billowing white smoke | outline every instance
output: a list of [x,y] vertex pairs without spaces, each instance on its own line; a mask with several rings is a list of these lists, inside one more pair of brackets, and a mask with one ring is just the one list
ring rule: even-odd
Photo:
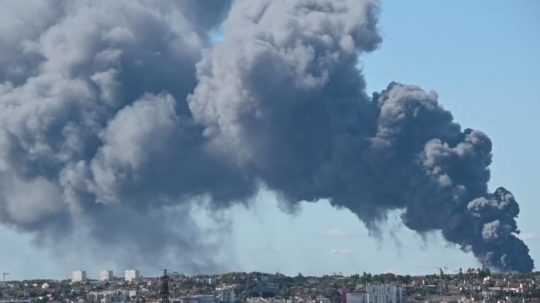
[[[193,206],[204,200],[210,211],[218,211],[236,203],[248,203],[262,183],[292,204],[327,199],[334,205],[352,210],[370,228],[377,228],[390,210],[402,209],[404,225],[418,232],[441,230],[446,239],[475,254],[484,264],[500,270],[532,271],[533,264],[525,244],[516,237],[518,206],[512,195],[502,188],[491,194],[488,189],[491,142],[484,133],[462,128],[438,102],[436,94],[393,82],[385,91],[368,97],[362,76],[356,68],[359,54],[375,50],[381,40],[376,29],[378,2],[367,0],[247,0],[227,1],[57,1],[5,2],[0,18],[0,113],[0,221],[9,226],[47,238],[57,238],[78,229],[87,230],[92,241],[127,251],[136,259],[149,262],[168,256],[181,255],[179,263],[185,270],[200,271],[213,269],[212,243],[204,241],[205,231],[197,227],[190,215]],[[211,46],[208,33],[225,18],[223,41]]]

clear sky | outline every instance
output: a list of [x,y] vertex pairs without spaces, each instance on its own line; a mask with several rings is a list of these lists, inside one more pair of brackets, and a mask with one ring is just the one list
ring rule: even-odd
[[[440,102],[453,113],[456,120],[463,126],[484,130],[494,141],[494,159],[491,187],[504,186],[514,193],[522,209],[518,222],[538,267],[540,263],[540,203],[536,200],[540,193],[540,135],[540,0],[427,1],[410,1],[388,0],[383,3],[380,26],[384,41],[380,49],[362,58],[362,68],[367,79],[369,91],[382,90],[391,80],[416,85],[438,92]],[[478,266],[473,256],[445,243],[438,234],[421,237],[403,227],[397,219],[391,221],[385,229],[382,239],[370,236],[359,220],[346,210],[336,210],[323,201],[317,204],[305,204],[297,214],[289,215],[280,210],[275,198],[271,193],[264,192],[258,196],[256,206],[248,210],[238,207],[232,210],[233,232],[229,240],[234,254],[225,261],[235,270],[316,274],[338,272],[348,273],[368,271],[373,272],[396,271],[402,273],[423,273],[436,271],[438,267],[448,267],[450,271],[463,267]],[[37,250],[31,243],[31,238],[0,228],[0,271],[11,272],[14,279],[45,276],[66,277],[70,269],[46,252]],[[94,275],[102,268],[88,268],[89,273]]]

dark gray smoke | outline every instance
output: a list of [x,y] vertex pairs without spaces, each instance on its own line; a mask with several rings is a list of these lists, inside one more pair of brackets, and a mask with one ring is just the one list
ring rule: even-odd
[[[260,183],[276,192],[292,206],[300,202],[329,199],[333,205],[349,209],[374,231],[390,210],[403,210],[403,223],[415,232],[441,231],[447,240],[474,254],[485,265],[504,271],[531,271],[534,267],[526,246],[517,236],[516,217],[520,210],[512,195],[502,187],[491,194],[488,188],[491,142],[483,132],[461,128],[438,102],[436,94],[426,92],[417,87],[393,83],[383,92],[367,96],[364,79],[356,68],[360,54],[375,50],[381,40],[377,30],[378,2],[367,0],[251,0],[221,1],[56,1],[6,1],[0,16],[0,174],[0,222],[23,232],[33,233],[47,243],[82,229],[92,242],[130,252],[129,262],[152,262],[159,258],[178,258],[183,269],[197,271],[215,270],[214,254],[216,242],[206,241],[209,231],[196,225],[191,209],[202,206],[215,213],[236,203],[249,203]],[[223,22],[223,42],[211,46],[208,34]]]
[[525,244],[515,236],[518,232],[515,219],[520,209],[511,194],[502,188],[490,195],[487,186],[491,156],[491,142],[485,134],[472,130],[462,130],[450,113],[438,105],[436,93],[427,93],[417,87],[392,83],[385,91],[370,98],[364,94],[365,84],[356,67],[359,54],[375,49],[380,40],[376,27],[376,1],[237,1],[224,26],[224,42],[214,47],[198,66],[198,85],[189,100],[194,119],[206,126],[205,134],[212,149],[229,154],[231,160],[249,169],[267,185],[292,203],[329,199],[333,205],[350,209],[370,228],[374,228],[391,209],[404,209],[403,220],[406,226],[418,232],[441,230],[446,239],[474,253],[484,264],[500,270],[532,271],[533,264]]
[[228,4],[224,1],[84,1],[22,1],[2,1],[0,32],[0,222],[19,231],[34,233],[40,242],[57,246],[74,231],[89,236],[78,244],[95,243],[96,251],[116,251],[107,255],[126,265],[155,264],[155,260],[172,260],[186,270],[197,271],[215,270],[213,252],[217,243],[207,243],[207,231],[195,224],[191,214],[194,199],[213,201],[212,209],[224,207],[233,201],[243,201],[254,193],[254,179],[209,150],[201,134],[203,129],[191,119],[186,98],[196,85],[196,64],[201,58],[202,50],[210,46],[207,31],[215,27],[226,14]]

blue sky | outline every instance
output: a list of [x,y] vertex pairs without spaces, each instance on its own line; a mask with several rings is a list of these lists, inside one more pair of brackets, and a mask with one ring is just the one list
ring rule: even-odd
[[[381,90],[391,81],[416,84],[426,89],[437,91],[441,103],[454,113],[454,118],[464,126],[484,130],[494,141],[494,158],[491,187],[504,186],[514,193],[521,207],[519,225],[536,261],[540,266],[540,205],[536,198],[540,195],[540,144],[539,139],[540,121],[540,0],[429,1],[408,1],[388,0],[383,3],[380,26],[384,41],[379,50],[362,58],[362,66],[370,91]],[[477,266],[473,256],[445,243],[438,234],[421,237],[403,227],[397,218],[391,220],[384,230],[382,238],[372,237],[358,220],[349,211],[333,209],[325,200],[315,204],[304,204],[298,213],[291,215],[280,210],[278,201],[271,193],[263,192],[258,196],[256,205],[248,210],[238,207],[230,211],[233,219],[233,232],[228,240],[232,251],[224,261],[234,270],[257,270],[292,274],[303,272],[308,274],[397,271],[403,273],[418,273],[435,272],[439,266],[446,266],[452,271],[460,267]],[[14,278],[41,277],[47,276],[66,277],[70,269],[47,252],[36,249],[28,236],[22,236],[0,227],[0,271],[12,272]],[[88,268],[90,274],[94,274],[102,268]]]

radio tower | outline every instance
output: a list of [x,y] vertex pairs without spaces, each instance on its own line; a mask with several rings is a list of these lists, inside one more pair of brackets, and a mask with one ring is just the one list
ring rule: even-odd
[[161,303],[170,303],[169,296],[169,278],[167,274],[167,270],[165,269],[162,277],[160,278],[161,282],[161,287],[160,291]]

